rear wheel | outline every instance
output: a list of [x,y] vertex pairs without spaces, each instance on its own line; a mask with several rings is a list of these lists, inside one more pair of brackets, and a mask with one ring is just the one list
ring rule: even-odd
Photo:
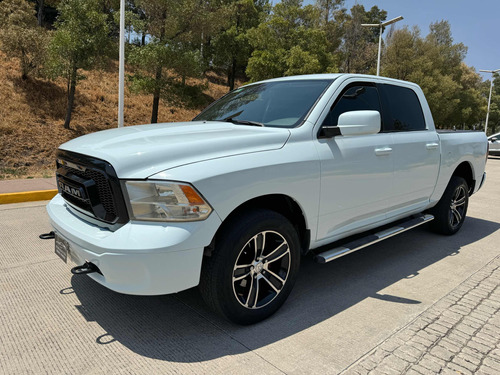
[[265,210],[256,210],[236,219],[217,236],[215,249],[211,257],[205,258],[200,283],[200,287],[203,297],[208,305],[228,319],[238,324],[253,324],[268,317],[278,310],[285,301],[291,291],[298,272],[300,261],[300,253],[298,236],[292,224],[283,216],[273,211]]
[[453,176],[450,181],[442,197],[436,206],[430,212],[436,217],[431,223],[431,229],[436,232],[447,235],[452,235],[459,231],[464,222],[467,211],[469,198],[467,182],[461,177]]

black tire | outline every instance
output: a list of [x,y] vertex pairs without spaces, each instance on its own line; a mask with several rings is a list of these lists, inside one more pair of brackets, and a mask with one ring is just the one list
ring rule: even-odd
[[459,231],[463,224],[466,216],[469,198],[469,189],[466,181],[462,177],[452,176],[452,177],[442,197],[436,206],[431,209],[430,213],[434,215],[435,219],[431,223],[431,228],[434,232],[446,235],[452,235]]
[[[207,305],[227,319],[235,323],[245,325],[256,323],[265,319],[275,313],[284,303],[291,291],[296,280],[300,264],[300,247],[298,235],[289,220],[280,214],[270,210],[258,209],[236,218],[217,234],[215,248],[210,257],[204,258],[199,288]],[[259,251],[261,256],[259,261]]]

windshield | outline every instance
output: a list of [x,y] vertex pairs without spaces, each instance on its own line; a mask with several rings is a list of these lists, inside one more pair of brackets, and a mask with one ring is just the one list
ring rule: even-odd
[[295,80],[270,82],[251,85],[236,89],[215,102],[196,117],[192,121],[204,120],[209,121],[227,121],[249,125],[255,125],[277,127],[295,127],[300,123],[320,96],[333,81],[333,78],[323,80]]

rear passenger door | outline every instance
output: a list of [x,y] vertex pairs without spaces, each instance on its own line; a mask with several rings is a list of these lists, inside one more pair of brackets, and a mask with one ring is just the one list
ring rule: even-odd
[[392,143],[394,162],[394,173],[392,197],[389,202],[388,217],[400,216],[424,208],[427,204],[436,184],[440,162],[440,144],[438,136],[435,130],[428,130],[420,101],[415,91],[409,87],[398,86],[389,84],[378,84],[381,99],[383,114],[383,131],[392,135]]

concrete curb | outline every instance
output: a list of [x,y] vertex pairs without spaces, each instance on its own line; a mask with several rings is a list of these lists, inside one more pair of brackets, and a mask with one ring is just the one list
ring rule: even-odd
[[6,193],[0,194],[0,204],[4,204],[26,202],[33,201],[50,200],[58,193],[58,189],[52,190],[45,190],[31,191],[10,193]]

